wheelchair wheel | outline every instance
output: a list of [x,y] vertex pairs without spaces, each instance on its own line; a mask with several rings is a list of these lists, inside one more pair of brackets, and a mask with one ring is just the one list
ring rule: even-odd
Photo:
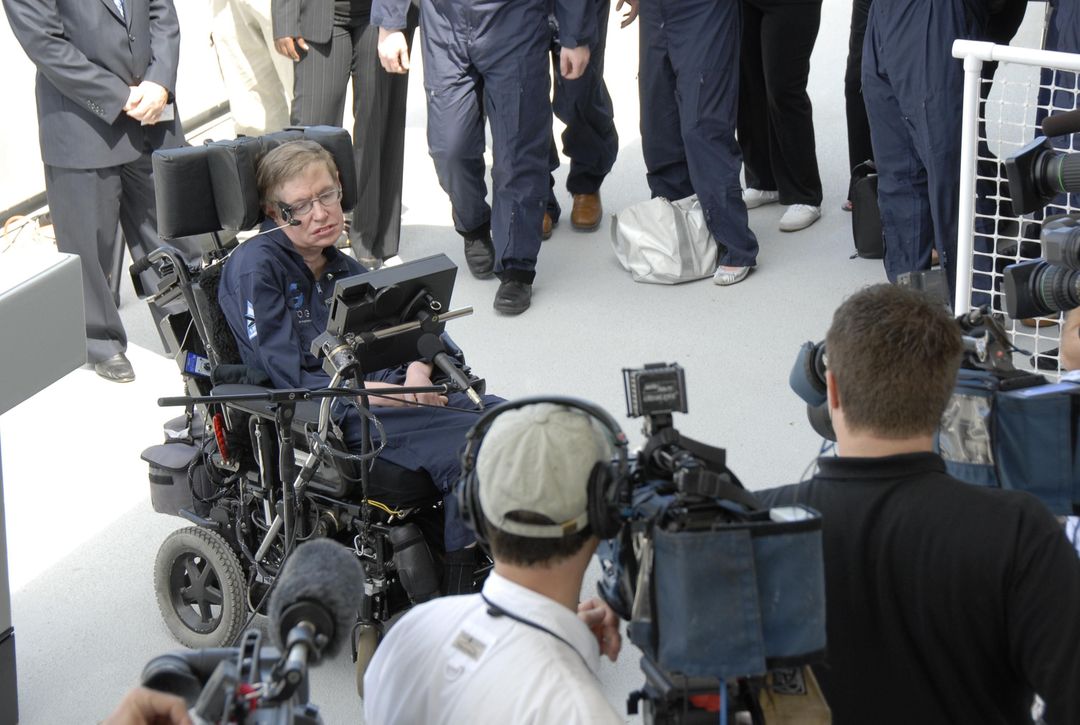
[[221,535],[209,530],[193,526],[175,531],[162,543],[156,558],[154,574],[155,593],[165,624],[180,643],[191,648],[221,647],[230,645],[240,630],[246,610],[244,575],[238,558]]
[[364,695],[363,679],[368,666],[382,637],[381,628],[376,625],[360,625],[357,633],[355,650],[356,654],[356,685],[358,694],[362,699]]

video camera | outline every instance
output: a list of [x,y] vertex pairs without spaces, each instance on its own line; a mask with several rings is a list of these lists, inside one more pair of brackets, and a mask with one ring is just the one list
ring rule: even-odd
[[624,523],[615,537],[601,544],[600,594],[628,624],[629,639],[645,653],[640,665],[647,679],[643,688],[631,694],[627,709],[634,715],[641,707],[645,723],[715,722],[717,708],[724,712],[749,712],[754,723],[763,722],[758,700],[773,669],[800,667],[821,658],[825,647],[824,586],[820,514],[803,506],[764,509],[726,466],[726,451],[682,436],[673,425],[672,413],[687,411],[685,374],[678,364],[650,364],[643,368],[623,370],[628,416],[644,418],[646,441],[633,462],[621,514]]
[[356,619],[356,608],[364,596],[364,574],[356,555],[346,547],[326,538],[312,540],[296,548],[285,564],[271,594],[269,612],[275,647],[262,647],[262,633],[256,629],[246,631],[237,647],[181,651],[156,657],[143,668],[142,686],[183,697],[195,723],[239,723],[243,725],[320,725],[322,720],[317,707],[308,701],[307,664],[333,655]]
[[1044,258],[1022,262],[1007,266],[1004,271],[1004,286],[1006,309],[1011,318],[1020,319],[1050,315],[1080,307],[1080,215],[1075,213],[1051,218],[1044,222],[1040,236]]
[[[1080,214],[1048,217],[1043,225],[1040,236],[1044,258],[1021,262],[1007,266],[1004,271],[1004,286],[1006,309],[1012,319],[1023,319],[1055,314],[1080,306]],[[1080,154],[1064,152],[1053,147],[1048,137],[1067,135],[1077,130],[1075,111],[1047,118],[1043,125],[1046,136],[1040,136],[1005,161],[1013,212],[1018,215],[1035,212],[1050,204],[1058,194],[1080,192]]]

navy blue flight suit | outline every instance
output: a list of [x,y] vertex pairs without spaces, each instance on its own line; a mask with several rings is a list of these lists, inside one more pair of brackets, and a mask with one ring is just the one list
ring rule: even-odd
[[639,82],[642,147],[651,195],[676,200],[697,193],[704,211],[706,222],[720,249],[719,264],[730,266],[755,266],[759,243],[748,225],[747,211],[741,197],[741,152],[735,137],[740,56],[741,4],[738,0],[644,0],[640,3]]
[[[238,247],[226,261],[217,298],[237,343],[244,364],[266,371],[275,387],[318,389],[328,387],[330,380],[319,360],[309,353],[311,342],[326,330],[335,280],[367,271],[362,265],[334,248],[326,249],[327,264],[321,278],[317,280],[281,230],[252,238]],[[477,420],[477,414],[448,408],[376,408],[372,410],[384,425],[387,441],[380,458],[410,470],[427,472],[446,501],[453,499],[452,491],[460,473],[459,457],[465,434]],[[475,540],[456,515],[457,506],[446,505],[445,550],[458,550]],[[350,450],[360,449],[360,416],[354,405],[345,405],[343,415],[334,415]],[[406,365],[367,374],[366,380],[404,384]],[[463,393],[449,395],[449,407],[475,409]],[[496,405],[502,399],[485,395],[485,405]]]
[[[1080,53],[1080,3],[1075,0],[1057,0],[1052,3],[1052,11],[1047,23],[1045,39],[1045,49],[1074,53]],[[1041,76],[1042,89],[1039,95],[1039,109],[1037,113],[1036,122],[1040,124],[1048,113],[1056,113],[1073,110],[1080,106],[1080,99],[1076,98],[1079,86],[1077,73],[1044,69]],[[1056,141],[1055,146],[1069,150],[1068,136]]]
[[[543,217],[549,194],[548,167],[552,114],[549,96],[548,52],[550,47],[549,0],[422,0],[420,20],[426,95],[428,100],[428,145],[441,186],[450,197],[456,229],[469,239],[490,231],[496,254],[495,272],[500,279],[532,283],[541,240]],[[563,43],[570,48],[590,43],[595,33],[595,23],[582,0],[554,0]],[[386,29],[404,29],[409,0],[374,0],[370,22]],[[485,118],[491,124],[493,160],[492,176],[493,202],[489,208],[484,174]]]
[[907,272],[929,269],[932,249],[936,247],[952,293],[955,289],[963,84],[962,62],[951,55],[952,43],[956,38],[979,38],[987,20],[983,0],[893,0],[872,3],[866,30],[862,71],[863,95],[870,124],[872,144],[878,172],[878,198],[885,240],[884,266],[890,282]]
[[[597,194],[603,181],[611,170],[617,157],[619,140],[615,125],[613,103],[603,78],[610,0],[585,0],[586,5],[594,10],[596,21],[596,33],[590,47],[590,61],[583,76],[573,80],[564,79],[558,71],[560,49],[557,22],[552,40],[551,56],[555,69],[552,108],[554,115],[566,125],[561,137],[563,153],[571,160],[566,183],[567,191],[571,194]],[[548,180],[552,191],[546,208],[556,222],[560,215],[560,208],[554,193],[554,176]],[[552,136],[549,155],[550,171],[556,170],[560,163],[557,145]]]

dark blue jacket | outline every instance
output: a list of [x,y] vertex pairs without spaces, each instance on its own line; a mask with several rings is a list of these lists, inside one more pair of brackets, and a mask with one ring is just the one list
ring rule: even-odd
[[[268,373],[274,387],[319,389],[329,386],[330,378],[310,351],[313,340],[326,330],[330,306],[336,280],[366,272],[366,268],[334,247],[326,250],[327,263],[321,279],[317,281],[286,235],[279,230],[252,238],[234,250],[225,264],[218,293],[219,303],[236,340],[243,363]],[[405,377],[405,365],[369,374],[367,380],[402,384]]]

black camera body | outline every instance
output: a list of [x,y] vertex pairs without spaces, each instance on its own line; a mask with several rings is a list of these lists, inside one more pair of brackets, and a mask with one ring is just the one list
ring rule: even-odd
[[238,723],[242,725],[323,725],[317,706],[309,702],[308,682],[306,676],[283,677],[286,660],[276,648],[262,645],[259,630],[247,631],[238,647],[182,651],[158,656],[146,664],[141,678],[143,686],[183,697],[190,708],[189,713],[196,725],[208,723]]

